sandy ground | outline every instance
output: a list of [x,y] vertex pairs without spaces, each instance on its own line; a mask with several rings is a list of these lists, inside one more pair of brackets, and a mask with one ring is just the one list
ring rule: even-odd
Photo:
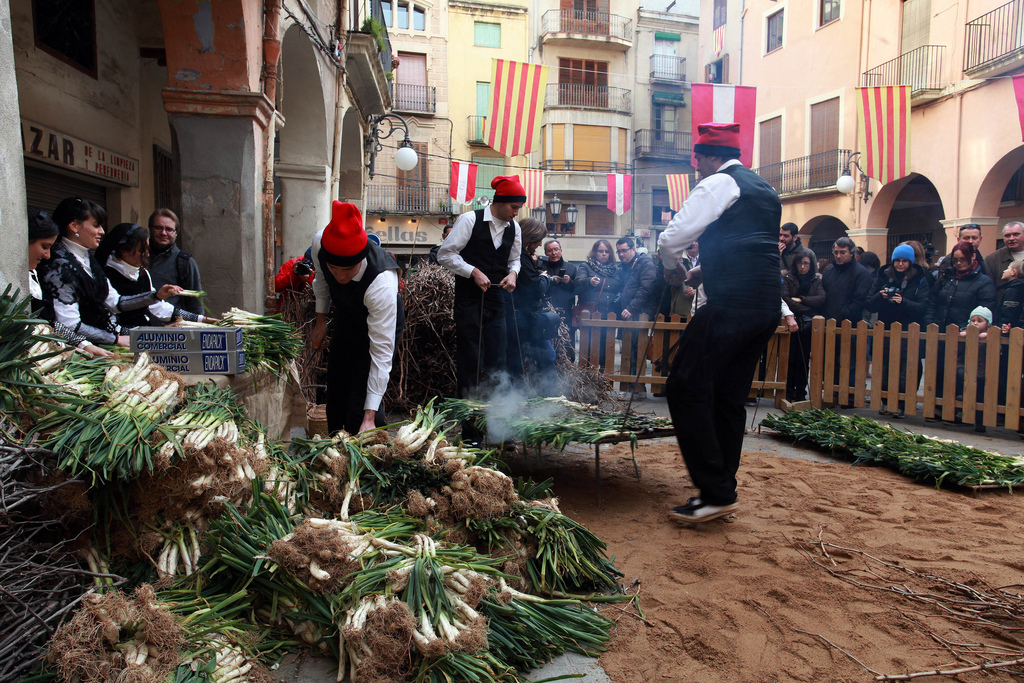
[[[642,476],[635,478],[627,444],[602,448],[602,506],[595,505],[592,449],[573,445],[563,454],[514,461],[513,470],[539,479],[553,476],[563,512],[584,524],[607,542],[627,585],[635,580],[646,621],[632,607],[603,609],[617,624],[610,647],[599,661],[615,683],[662,681],[870,681],[875,673],[896,674],[967,665],[939,648],[931,633],[955,642],[981,642],[1024,652],[1024,634],[1017,640],[1002,630],[939,617],[936,608],[887,591],[855,586],[828,572],[825,566],[872,584],[883,585],[882,576],[908,577],[855,554],[820,545],[820,541],[864,552],[887,562],[959,582],[999,586],[1024,583],[1024,553],[1020,541],[1023,498],[992,491],[975,498],[962,491],[940,491],[882,468],[854,467],[840,460],[817,461],[779,455],[794,450],[767,435],[747,436],[739,477],[740,509],[732,522],[716,521],[694,528],[680,528],[667,519],[667,509],[695,494],[674,441],[644,442],[636,453]],[[964,674],[954,680],[1020,680],[1003,671]],[[934,581],[910,581],[916,591],[936,590]],[[860,570],[873,567],[874,577]]]

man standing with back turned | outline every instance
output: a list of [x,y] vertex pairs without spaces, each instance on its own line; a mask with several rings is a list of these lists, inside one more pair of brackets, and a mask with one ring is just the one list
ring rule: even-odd
[[759,357],[779,324],[781,292],[779,246],[781,204],[774,189],[759,176],[739,163],[739,123],[699,125],[699,136],[693,150],[701,180],[659,239],[660,256],[667,271],[675,268],[684,249],[697,239],[707,303],[697,310],[684,331],[665,389],[681,452],[699,495],[672,509],[670,516],[677,522],[696,524],[725,516],[737,510],[736,480],[746,419],[745,402]]

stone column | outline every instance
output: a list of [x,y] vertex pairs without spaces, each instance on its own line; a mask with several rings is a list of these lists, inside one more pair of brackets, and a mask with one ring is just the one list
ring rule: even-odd
[[18,94],[12,39],[11,15],[8,0],[0,0],[0,179],[0,293],[10,282],[24,294],[28,294],[27,228],[26,196]]
[[232,306],[262,313],[266,286],[262,198],[267,128],[273,114],[272,105],[262,93],[194,91],[167,88],[163,92],[165,107],[178,142],[182,203],[181,219],[183,248],[194,256],[200,268],[207,305],[214,314],[221,314]]
[[330,178],[331,167],[323,165],[308,165],[277,162],[273,168],[280,184],[282,212],[281,242],[284,261],[302,255],[311,245],[313,235],[328,224],[331,215]]

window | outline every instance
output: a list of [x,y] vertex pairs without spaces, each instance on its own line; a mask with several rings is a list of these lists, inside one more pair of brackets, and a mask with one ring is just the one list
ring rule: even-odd
[[381,4],[385,25],[389,28],[410,29],[410,10],[412,15],[412,30],[425,31],[425,9],[405,1],[385,0]]
[[419,7],[414,6],[413,11],[413,30],[424,31],[425,29],[425,10]]
[[393,23],[392,2],[383,2],[381,6],[383,11],[385,25],[389,28],[391,28],[395,25]]
[[496,23],[478,22],[474,22],[474,45],[481,47],[488,47],[501,48],[501,25]]
[[713,15],[713,29],[716,29],[726,24],[727,16],[727,4],[726,0],[714,0]]
[[781,115],[761,122],[758,127],[759,139],[758,173],[779,192],[782,185],[781,141],[782,121]]
[[775,51],[783,46],[784,10],[780,10],[768,16],[767,23],[767,31],[766,54]]
[[729,82],[729,55],[727,54],[720,59],[707,65],[705,69],[705,82],[721,84]]
[[823,26],[838,19],[840,14],[840,0],[819,0],[819,26]]
[[95,9],[93,0],[33,0],[32,4],[35,41],[37,47],[69,65],[78,69],[97,79],[97,46]]
[[834,184],[838,165],[840,161],[837,156],[839,129],[840,101],[837,97],[819,103],[813,104],[810,109],[810,140],[809,179],[810,187],[824,187]]
[[566,106],[580,106],[604,108],[608,108],[608,63],[589,60],[559,58],[559,105]]
[[663,132],[672,132],[678,130],[678,111],[676,106],[654,102],[652,105],[652,124],[656,134],[656,139],[660,139],[657,133]]
[[651,224],[655,226],[667,226],[674,213],[669,204],[669,194],[667,189],[661,189],[655,188],[652,192],[652,209]]
[[397,28],[402,29],[409,29],[409,8],[408,3],[403,2],[399,2],[397,8]]
[[615,235],[615,213],[603,205],[587,205],[585,214],[586,222],[585,233],[588,235]]
[[153,144],[154,178],[154,202],[156,207],[178,207],[173,188],[174,171],[172,158],[169,152],[160,145]]
[[[476,180],[477,196],[487,196],[492,193],[490,189],[492,180],[498,176],[506,175],[505,162],[503,157],[499,157],[473,156],[471,159],[472,163],[478,165]],[[474,201],[472,205],[473,210],[483,208],[483,205]]]

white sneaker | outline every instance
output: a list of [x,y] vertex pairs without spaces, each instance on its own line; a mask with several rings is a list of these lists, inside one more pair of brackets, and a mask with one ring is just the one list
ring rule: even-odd
[[690,498],[685,505],[674,507],[669,514],[672,521],[688,524],[697,524],[721,518],[731,514],[738,510],[738,502],[722,506],[705,505],[700,498]]

